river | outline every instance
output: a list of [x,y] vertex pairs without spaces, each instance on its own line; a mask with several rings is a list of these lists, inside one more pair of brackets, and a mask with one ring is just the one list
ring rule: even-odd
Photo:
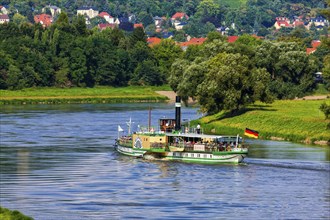
[[[173,162],[149,161],[123,156],[114,151],[112,144],[117,136],[118,125],[127,130],[126,121],[132,118],[134,128],[148,124],[148,107],[152,108],[152,124],[156,124],[159,117],[174,117],[174,105],[152,103],[130,104],[92,104],[1,106],[0,115],[0,144],[0,205],[10,209],[16,209],[35,219],[187,219],[330,219],[330,148],[286,142],[255,140],[247,140],[251,150],[248,156],[241,165],[204,165]],[[195,108],[182,108],[182,119],[194,119],[200,116]]]

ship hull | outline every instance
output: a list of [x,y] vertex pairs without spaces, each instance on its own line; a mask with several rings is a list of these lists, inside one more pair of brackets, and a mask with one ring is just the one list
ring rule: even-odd
[[186,152],[188,151],[180,152],[157,152],[145,150],[137,149],[129,147],[118,145],[114,148],[120,153],[129,156],[138,157],[142,157],[146,159],[160,160],[171,161],[175,161],[191,163],[214,164],[224,164],[228,163],[237,164],[242,162],[246,156],[246,154],[242,152],[221,152],[223,153],[215,152],[211,152],[207,153],[201,152]]

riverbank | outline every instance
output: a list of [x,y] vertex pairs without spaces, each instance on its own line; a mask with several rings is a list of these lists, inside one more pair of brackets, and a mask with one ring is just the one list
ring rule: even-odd
[[238,134],[243,135],[245,128],[249,128],[258,131],[260,139],[266,139],[288,141],[301,142],[309,144],[328,145],[330,144],[330,132],[326,127],[330,123],[330,119],[326,120],[324,114],[319,109],[320,105],[325,102],[330,105],[330,99],[316,100],[280,100],[270,104],[265,104],[259,103],[249,106],[239,115],[232,117],[228,116],[225,112],[221,112],[215,115],[204,117],[199,120],[193,122],[192,125],[200,123],[206,133],[229,134]]
[[6,208],[4,208],[0,206],[0,219],[9,220],[13,219],[14,220],[33,220],[33,218],[26,216],[18,211],[16,210],[12,211]]
[[82,88],[32,88],[14,91],[6,90],[0,90],[0,105],[9,104],[60,104],[83,103],[105,103],[128,102],[164,102],[170,99],[166,96],[154,92],[160,90],[165,91],[170,90],[169,86],[154,87],[148,86],[149,87],[135,86],[130,86],[128,87],[121,87],[117,88],[111,87]]

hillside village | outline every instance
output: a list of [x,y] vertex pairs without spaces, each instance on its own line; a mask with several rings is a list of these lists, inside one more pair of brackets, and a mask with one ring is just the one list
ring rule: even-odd
[[[144,29],[146,34],[148,37],[147,41],[150,46],[153,46],[161,42],[162,39],[172,38],[174,36],[173,32],[169,31],[169,27],[171,27],[177,31],[182,31],[190,17],[186,13],[178,11],[169,17],[163,16],[161,17],[157,16],[153,17],[154,27],[154,33],[157,33],[157,36],[144,28],[143,23],[136,23],[136,19],[134,14],[126,17],[115,17],[105,11],[99,11],[96,7],[90,6],[84,6],[78,8],[76,11],[76,16],[83,15],[89,28],[96,28],[101,31],[108,28],[112,29],[117,28],[128,32],[132,32],[136,28],[140,27]],[[298,28],[302,28],[308,30],[314,30],[321,31],[329,27],[329,21],[325,18],[321,16],[313,17],[307,17],[303,15],[299,16],[295,16],[290,19],[287,17],[276,17],[272,29],[274,33],[284,28],[290,30]],[[39,23],[45,28],[49,27],[57,18],[60,13],[66,11],[54,5],[49,5],[41,9],[42,13],[34,15],[34,23]],[[185,34],[183,42],[178,42],[178,43],[184,51],[189,45],[198,45],[203,43],[207,39],[204,37],[196,37]],[[11,22],[10,11],[4,6],[0,6],[0,24]],[[317,47],[320,45],[320,39],[315,39],[310,43],[311,47],[306,48],[306,53],[309,54],[315,52]],[[214,29],[224,35],[228,36],[228,32],[231,27],[221,26]],[[229,36],[228,38],[228,42],[235,42],[238,38],[238,36]],[[259,39],[263,39],[265,37],[253,35],[251,35]],[[229,26],[235,27],[235,23],[233,23]]]

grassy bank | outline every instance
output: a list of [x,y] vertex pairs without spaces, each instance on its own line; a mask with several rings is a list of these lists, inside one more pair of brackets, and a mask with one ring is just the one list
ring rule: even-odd
[[16,210],[12,211],[8,209],[4,208],[0,206],[0,219],[5,220],[33,220],[33,218],[23,215],[23,214]]
[[124,102],[133,102],[146,101],[153,102],[166,101],[167,97],[162,96],[156,93],[157,90],[170,90],[169,86],[155,87],[128,86],[130,87],[121,87],[117,88],[111,87],[82,88],[32,88],[14,91],[4,90],[0,90],[0,104],[38,104],[77,103],[101,103]]
[[285,140],[299,142],[323,144],[330,141],[330,131],[326,129],[330,120],[325,120],[325,115],[318,109],[323,102],[330,104],[330,99],[324,100],[294,100],[276,101],[270,105],[258,103],[250,106],[240,115],[233,117],[229,117],[223,112],[210,116],[205,117],[199,120],[205,132],[209,133],[228,134],[238,134],[243,135],[245,127],[259,131],[260,138],[265,139]]

